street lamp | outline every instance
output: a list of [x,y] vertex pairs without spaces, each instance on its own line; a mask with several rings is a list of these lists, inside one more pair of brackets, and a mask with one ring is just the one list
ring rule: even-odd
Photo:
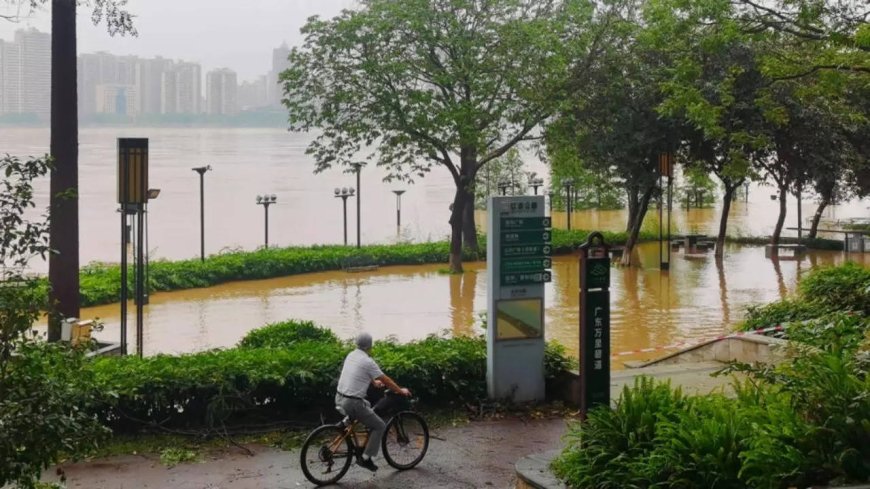
[[256,200],[257,205],[263,205],[264,209],[265,221],[265,248],[268,248],[269,225],[268,214],[268,210],[269,206],[276,203],[277,198],[275,194],[266,194],[262,195],[257,195]]
[[356,194],[357,202],[356,200],[357,212],[357,248],[361,248],[361,186],[360,181],[361,169],[363,165],[362,163],[352,163],[351,166],[353,166],[355,170],[356,174]]
[[192,170],[198,173],[200,177],[200,217],[201,239],[201,261],[204,261],[204,174],[208,171],[212,170],[211,165],[191,168]]
[[571,216],[573,208],[572,207],[573,194],[574,182],[573,178],[567,178],[562,180],[562,184],[565,189],[566,193],[567,229],[571,231]]
[[393,190],[393,193],[396,194],[397,200],[397,205],[396,209],[397,215],[397,235],[401,233],[401,197],[405,190]]
[[334,188],[334,196],[337,198],[342,198],[343,204],[344,241],[344,245],[347,246],[347,199],[354,196],[355,190],[352,188],[342,187],[344,188]]
[[[149,244],[149,231],[148,218],[147,201],[143,210],[145,217],[145,250],[144,248],[145,256],[145,288],[143,296],[143,304],[149,304],[150,300],[150,267]],[[156,199],[160,193],[160,189],[148,189],[147,194],[148,201]]]
[[529,186],[533,187],[534,191],[534,195],[538,195],[538,188],[542,186],[544,182],[543,178],[537,177],[535,172],[529,173],[529,181],[528,179]]
[[502,196],[505,196],[508,188],[512,186],[512,182],[506,180],[502,180],[498,182],[498,187]]

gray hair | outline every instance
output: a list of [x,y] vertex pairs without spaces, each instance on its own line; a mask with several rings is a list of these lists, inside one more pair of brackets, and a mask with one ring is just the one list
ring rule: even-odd
[[361,332],[355,339],[355,344],[357,348],[366,351],[371,349],[373,341],[371,335],[365,332]]

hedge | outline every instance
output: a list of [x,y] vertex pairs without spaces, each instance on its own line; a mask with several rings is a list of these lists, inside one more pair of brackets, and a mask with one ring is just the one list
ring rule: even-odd
[[[374,245],[359,248],[340,246],[324,246],[271,248],[254,251],[238,251],[211,255],[204,261],[197,259],[174,261],[158,260],[150,262],[149,275],[150,291],[155,292],[207,287],[233,281],[265,279],[306,273],[341,270],[346,263],[369,264],[382,266],[445,263],[449,261],[449,243],[445,241],[413,244]],[[117,302],[120,296],[120,268],[118,264],[93,263],[81,268],[80,275],[81,305],[86,307]],[[569,254],[585,241],[590,231],[553,229],[553,254]],[[470,261],[485,259],[486,239],[480,236],[481,255],[466,250],[464,259]],[[611,243],[618,244],[626,242],[626,233],[604,232],[604,237]],[[645,240],[656,239],[652,234],[642,233],[640,238]],[[132,273],[128,280],[130,295],[134,291]]]
[[[318,339],[311,339],[314,326],[307,323],[289,322],[249,333],[236,348],[174,356],[164,355],[142,358],[133,356],[98,358],[89,366],[96,379],[96,389],[104,395],[97,416],[116,432],[130,432],[145,428],[198,429],[254,423],[316,419],[318,414],[333,415],[335,388],[344,356],[351,350],[350,344],[331,340],[329,331],[317,333]],[[372,354],[386,373],[411,390],[427,406],[447,406],[476,401],[486,395],[486,346],[484,338],[430,338],[405,344],[376,342]],[[546,351],[547,378],[554,378],[571,364],[561,347],[551,344]]]

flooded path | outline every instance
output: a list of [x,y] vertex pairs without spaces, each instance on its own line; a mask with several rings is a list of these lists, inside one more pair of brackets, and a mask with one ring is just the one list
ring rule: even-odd
[[[444,265],[386,267],[365,273],[323,272],[266,280],[232,283],[209,288],[154,294],[145,311],[145,354],[178,353],[233,346],[247,331],[269,323],[293,318],[312,320],[334,330],[340,337],[349,338],[364,328],[380,339],[390,335],[403,342],[433,334],[461,335],[480,334],[481,315],[486,309],[486,282],[485,263],[468,263],[464,275],[443,274]],[[721,268],[713,259],[687,260],[675,252],[669,274],[662,274],[657,267],[657,243],[646,243],[639,248],[640,268],[612,268],[612,353],[716,336],[741,319],[747,305],[772,301],[794,291],[799,279],[814,267],[843,263],[845,255],[840,252],[813,251],[803,261],[765,260],[763,247],[728,246]],[[560,340],[576,357],[578,322],[578,265],[574,257],[557,257],[553,264],[553,282],[546,286],[547,338]],[[118,304],[84,309],[81,317],[100,317],[107,326],[98,337],[118,341]],[[870,267],[870,254],[851,257]],[[642,357],[622,357],[625,361]]]

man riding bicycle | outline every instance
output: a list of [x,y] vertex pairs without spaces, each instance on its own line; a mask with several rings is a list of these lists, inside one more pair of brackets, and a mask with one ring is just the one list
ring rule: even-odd
[[370,385],[380,388],[386,387],[395,393],[407,397],[411,395],[409,390],[398,385],[389,376],[385,375],[377,364],[369,355],[372,345],[372,337],[367,333],[361,333],[355,338],[356,349],[349,353],[345,359],[338,383],[335,401],[337,407],[346,415],[361,422],[368,428],[370,432],[364,453],[357,464],[371,471],[379,469],[372,460],[378,453],[385,428],[385,423],[375,411],[381,411],[381,402],[373,410],[370,403],[365,398]]

